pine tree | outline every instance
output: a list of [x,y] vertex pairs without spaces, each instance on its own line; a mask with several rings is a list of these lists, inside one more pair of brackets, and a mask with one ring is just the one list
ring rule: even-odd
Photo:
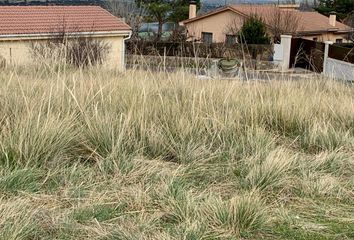
[[262,19],[255,15],[247,19],[244,23],[241,29],[239,36],[239,41],[248,44],[268,44],[270,43],[270,39],[266,31],[266,27]]
[[320,0],[319,3],[318,7],[316,9],[318,12],[324,15],[328,16],[332,13],[335,12],[339,20],[343,20],[344,19],[354,11],[354,0]]

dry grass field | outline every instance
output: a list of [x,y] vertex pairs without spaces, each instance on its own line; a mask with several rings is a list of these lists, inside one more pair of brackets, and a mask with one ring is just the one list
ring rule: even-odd
[[182,73],[166,74],[132,71],[121,74],[105,72],[101,70],[42,69],[1,70],[0,79],[0,239],[187,239],[354,239],[354,86],[328,80],[268,82],[202,81]]

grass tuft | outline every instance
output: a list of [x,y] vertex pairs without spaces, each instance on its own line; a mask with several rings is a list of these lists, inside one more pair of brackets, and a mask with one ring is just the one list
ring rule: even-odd
[[227,239],[353,239],[354,217],[354,150],[354,86],[316,77],[293,81],[243,82],[237,81],[202,81],[184,72],[162,73],[130,70],[124,73],[105,71],[99,68],[72,69],[62,65],[42,67],[5,68],[0,72],[0,239]]

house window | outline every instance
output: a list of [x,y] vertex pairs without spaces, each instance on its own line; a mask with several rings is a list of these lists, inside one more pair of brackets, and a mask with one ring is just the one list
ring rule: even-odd
[[317,42],[318,40],[318,38],[316,37],[312,39],[314,40],[313,41]]
[[202,32],[202,39],[203,43],[207,44],[211,44],[213,40],[213,33],[207,32]]
[[336,43],[340,44],[343,43],[343,39],[336,39]]
[[233,45],[237,43],[237,39],[236,35],[232,35],[226,34],[226,44],[229,45]]

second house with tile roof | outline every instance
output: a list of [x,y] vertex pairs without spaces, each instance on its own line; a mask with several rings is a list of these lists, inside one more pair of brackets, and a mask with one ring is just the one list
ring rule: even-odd
[[346,42],[348,35],[351,31],[350,27],[336,20],[336,15],[332,15],[327,17],[316,12],[304,12],[298,10],[298,5],[270,5],[244,4],[230,5],[222,7],[203,15],[197,16],[194,2],[191,1],[189,18],[180,23],[185,26],[187,30],[187,36],[189,41],[199,41],[209,43],[236,42],[237,38],[235,32],[241,28],[245,20],[255,14],[263,20],[273,38],[280,38],[275,34],[289,34],[311,40],[324,42],[325,41],[330,41],[339,43]]

